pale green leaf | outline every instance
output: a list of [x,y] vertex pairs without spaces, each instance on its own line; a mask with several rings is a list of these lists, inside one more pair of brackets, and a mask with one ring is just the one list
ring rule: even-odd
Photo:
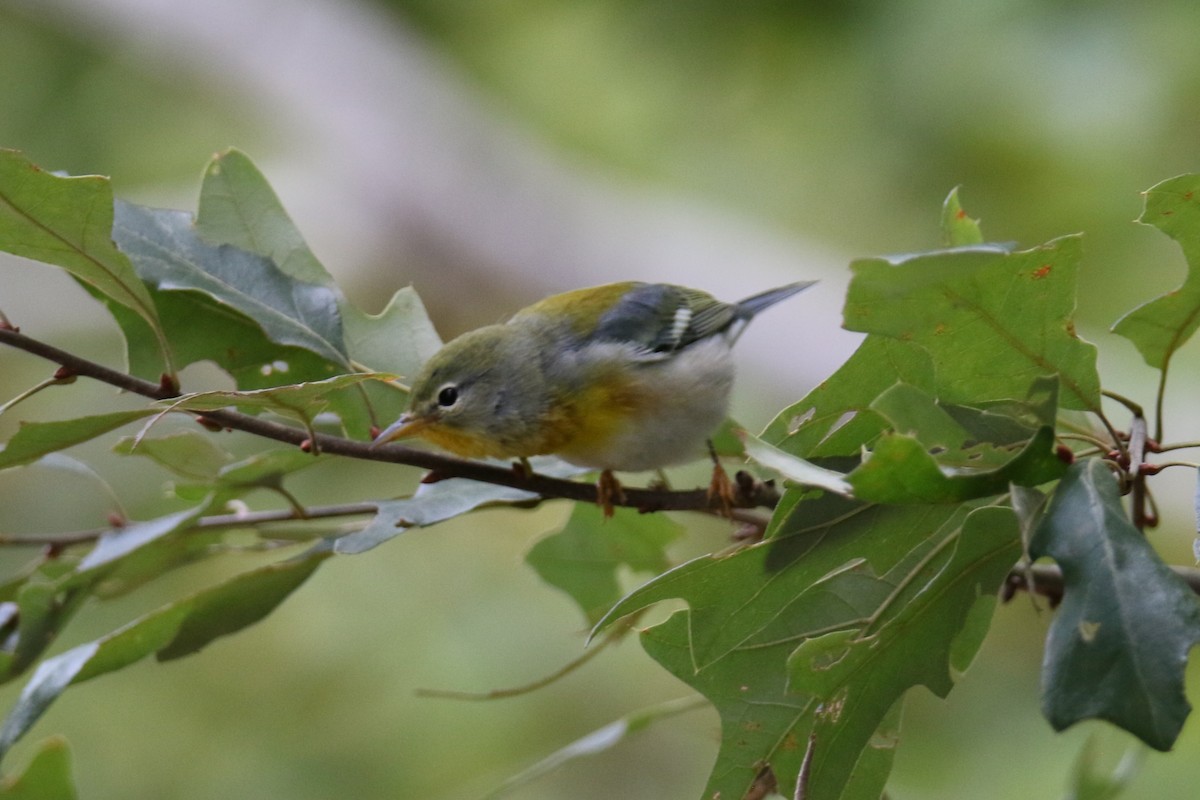
[[90,440],[158,412],[153,408],[108,413],[52,422],[22,422],[17,432],[0,451],[0,469],[28,464],[46,455]]
[[958,196],[958,186],[948,194],[943,206],[941,224],[944,242],[947,247],[956,247],[980,244],[985,241],[978,220],[970,218],[963,208]]
[[1190,174],[1177,177],[1158,184],[1145,193],[1145,208],[1138,221],[1157,228],[1172,238],[1181,246],[1188,263],[1187,276],[1181,286],[1134,309],[1115,324],[1112,331],[1132,341],[1148,365],[1160,370],[1165,369],[1174,352],[1191,338],[1200,324],[1200,199],[1196,195],[1200,188],[1200,174]]
[[60,266],[104,296],[137,314],[150,328],[158,351],[157,374],[171,369],[157,309],[145,287],[126,256],[113,243],[113,197],[109,179],[100,176],[60,177],[43,171],[15,150],[0,149],[0,249],[30,259]]
[[72,775],[70,752],[65,739],[55,736],[41,743],[30,762],[22,773],[5,777],[0,784],[0,800],[75,800],[78,796]]

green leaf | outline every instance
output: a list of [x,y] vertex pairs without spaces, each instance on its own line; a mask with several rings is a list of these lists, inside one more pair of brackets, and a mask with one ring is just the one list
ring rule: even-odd
[[299,587],[333,551],[323,545],[296,557],[245,573],[221,584],[159,609],[102,638],[86,643],[45,661],[36,670],[0,729],[0,755],[7,752],[68,686],[121,669],[154,653],[162,661],[194,653],[217,637],[233,633],[262,619]]
[[0,451],[0,469],[27,464],[45,455],[85,442],[145,417],[158,413],[154,408],[124,411],[52,422],[36,423],[22,422],[17,432]]
[[1181,286],[1133,310],[1116,323],[1111,330],[1133,342],[1148,365],[1164,371],[1173,353],[1192,336],[1200,324],[1200,200],[1195,196],[1200,189],[1200,174],[1190,174],[1177,177],[1158,184],[1145,193],[1145,208],[1138,222],[1156,227],[1180,244],[1188,263],[1188,274]]
[[[993,594],[1021,550],[1015,522],[1010,511],[989,506],[973,512],[954,506],[871,506],[827,494],[797,503],[784,497],[772,538],[730,554],[700,557],[660,576],[623,599],[597,626],[597,631],[619,617],[664,599],[683,598],[689,608],[643,633],[643,645],[665,668],[710,699],[722,718],[722,745],[704,796],[742,797],[763,763],[771,764],[785,797],[792,793],[811,731],[819,734],[810,783],[811,797],[837,797],[861,753],[884,726],[898,697],[909,687],[921,682],[943,696],[952,685],[951,661],[960,668],[972,648],[955,641],[978,642],[988,617],[969,612],[977,597]],[[828,718],[834,707],[841,709],[836,719]]]
[[[208,360],[226,371],[235,381],[238,388],[247,390],[310,380],[320,380],[345,371],[343,365],[325,359],[306,349],[281,345],[271,340],[254,320],[199,291],[162,291],[149,289],[161,313],[164,329],[180,367]],[[156,354],[149,329],[141,319],[122,307],[106,301],[106,305],[125,336],[128,370],[141,378],[157,380]]]
[[[896,702],[885,716],[879,727],[872,736],[867,746],[862,751],[838,800],[879,800],[886,797],[884,792],[893,764],[899,742],[903,700]],[[819,735],[809,740],[814,743],[820,741]]]
[[[364,528],[336,539],[333,547],[338,554],[358,554],[374,548],[414,527],[426,527],[486,506],[523,503],[537,500],[539,495],[523,490],[457,478],[420,485],[412,497],[377,503],[377,514]],[[552,457],[537,457],[529,460],[535,472],[555,477],[570,477],[579,474],[585,470]]]
[[210,484],[215,481],[221,470],[234,459],[233,455],[213,442],[213,437],[193,430],[183,430],[157,437],[123,437],[113,448],[116,453],[147,457],[182,478],[199,483]]
[[934,370],[929,355],[916,345],[882,336],[868,336],[849,359],[831,376],[811,391],[800,401],[782,411],[767,427],[761,437],[763,441],[804,458],[858,456],[861,448],[889,427],[886,421],[869,408],[877,397],[899,381],[932,392],[934,387]]
[[1063,800],[1113,800],[1123,794],[1137,776],[1147,751],[1140,743],[1132,742],[1117,764],[1109,772],[1102,772],[1098,764],[1096,736],[1091,734],[1085,741],[1077,757],[1068,792]]
[[349,350],[356,363],[367,365],[372,369],[394,373],[411,378],[430,357],[440,349],[441,342],[420,299],[410,286],[397,291],[379,314],[371,315],[352,307],[343,307],[343,313]]
[[[870,502],[901,504],[953,503],[1006,493],[1011,484],[1032,486],[1054,480],[1065,470],[1065,464],[1056,456],[1054,428],[1047,424],[1037,428],[1025,427],[1026,419],[1002,415],[993,410],[939,405],[932,397],[915,387],[900,383],[879,395],[870,408],[902,433],[882,435],[854,470],[846,475],[788,454],[748,435],[744,437],[749,457],[793,482]],[[1038,420],[1053,421],[1056,393],[1041,381],[1034,383],[1034,401],[1029,405],[1005,403],[1004,410]],[[1003,433],[1009,440],[978,440],[979,429],[992,434]]]
[[198,291],[257,323],[272,341],[305,349],[330,362],[349,368],[338,304],[339,294],[329,287],[295,280],[264,257],[228,245],[212,246],[198,236],[189,213],[146,208],[118,201],[115,207],[113,238],[119,248],[132,260],[141,278],[160,291]]
[[968,216],[960,203],[958,195],[958,187],[951,190],[943,204],[941,222],[944,244],[948,247],[958,247],[982,244],[984,239],[978,220]]
[[1184,694],[1184,671],[1189,650],[1200,638],[1200,602],[1182,579],[1166,566],[1124,514],[1116,480],[1100,459],[1088,459],[1072,465],[1058,485],[1030,546],[1032,557],[1052,556],[1063,571],[1064,595],[1048,635],[1043,670],[1043,712],[1057,731],[1086,718],[1107,719],[1160,751],[1171,748],[1191,708]]
[[[1015,519],[1006,508],[982,508],[967,517],[960,535],[933,549],[923,561],[911,566],[881,614],[876,612],[868,624],[858,631],[841,631],[805,640],[788,660],[792,691],[811,693],[822,700],[822,710],[813,729],[815,742],[808,787],[812,797],[837,797],[851,777],[854,760],[868,744],[891,707],[911,686],[922,685],[944,698],[952,687],[951,666],[964,655],[958,641],[964,634],[976,649],[990,621],[995,593],[1020,552]],[[983,603],[987,614],[971,614],[976,603]],[[948,562],[942,559],[944,550],[953,549]]]
[[11,643],[2,679],[6,681],[18,675],[35,662],[74,615],[85,595],[86,586],[69,586],[72,576],[44,566],[32,574],[16,592],[16,642],[6,641],[6,650]]
[[54,736],[42,742],[27,767],[20,775],[6,777],[0,785],[0,800],[75,800],[78,796],[72,775],[70,754],[65,738]]
[[110,564],[147,545],[171,534],[191,526],[210,505],[206,503],[195,507],[144,522],[129,522],[122,526],[104,533],[78,566],[78,573],[82,574]]
[[614,509],[614,515],[606,520],[598,505],[576,502],[570,517],[560,530],[540,540],[528,553],[525,560],[545,582],[567,593],[578,605],[590,624],[595,624],[623,594],[618,579],[622,566],[637,572],[661,573],[671,565],[664,549],[683,532],[680,526],[663,514],[640,514],[631,509]]
[[263,175],[244,153],[235,149],[228,149],[214,158],[205,169],[196,219],[196,230],[201,238],[213,245],[228,244],[271,260],[283,273],[299,281],[333,287],[333,279],[310,250]]
[[1062,407],[1098,411],[1100,400],[1095,347],[1077,337],[1072,317],[1075,306],[1076,275],[1082,251],[1079,237],[1065,237],[1031,250],[1009,253],[996,246],[980,246],[885,259],[857,260],[844,311],[845,327],[918,344],[928,352],[937,368],[934,395],[943,402],[968,404],[1025,397],[1032,384],[1047,375],[1059,376]]
[[168,352],[156,307],[127,257],[114,246],[112,238],[114,200],[108,179],[100,176],[60,177],[43,171],[14,150],[0,149],[0,248],[16,255],[62,267],[104,296],[137,314],[149,326],[158,350],[158,366],[155,377],[162,372]]
[[1034,486],[1057,478],[1067,466],[1056,457],[1054,430],[1048,427],[1040,430],[1026,446],[1006,463],[992,469],[951,469],[942,467],[920,442],[911,436],[889,435],[879,440],[868,458],[846,477],[856,498],[869,502],[901,504],[910,503],[954,503],[1006,493],[1010,483]]
[[[267,258],[292,278],[327,287],[338,299],[347,354],[357,367],[412,377],[423,363],[442,346],[419,298],[410,287],[397,291],[379,315],[366,314],[350,303],[335,286],[330,275],[312,253],[261,172],[240,152],[232,149],[214,159],[206,170],[197,219],[199,234],[212,245],[228,244]],[[349,435],[365,439],[374,420],[396,418],[405,408],[408,396],[393,385],[362,386],[331,396],[331,409],[340,415]],[[369,403],[373,413],[366,413],[364,399]],[[253,388],[239,382],[239,389]]]

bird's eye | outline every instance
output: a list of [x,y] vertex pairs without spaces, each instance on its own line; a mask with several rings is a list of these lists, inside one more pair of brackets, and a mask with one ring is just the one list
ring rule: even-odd
[[448,408],[454,406],[457,402],[459,398],[459,391],[457,387],[453,385],[446,385],[439,390],[437,397],[438,405],[444,408]]

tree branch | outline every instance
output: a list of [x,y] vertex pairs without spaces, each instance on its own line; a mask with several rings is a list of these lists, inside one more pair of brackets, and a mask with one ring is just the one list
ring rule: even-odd
[[[306,430],[230,410],[204,411],[200,416],[206,422],[300,447],[315,448],[320,452],[360,459],[396,463],[431,470],[435,479],[457,477],[529,491],[545,497],[587,502],[596,502],[597,492],[594,484],[556,478],[523,471],[394,444],[372,447],[372,443],[319,433],[312,438]],[[0,342],[56,363],[74,375],[89,377],[129,392],[155,400],[163,400],[178,396],[177,390],[167,378],[158,384],[109,368],[20,333],[15,327],[0,325]],[[706,489],[677,491],[657,489],[624,488],[624,498],[613,505],[632,507],[644,512],[683,510],[718,512],[723,508],[720,498],[710,498]],[[737,480],[734,505],[741,508],[774,507],[780,495],[773,485],[753,480]]]
[[[203,516],[190,525],[194,529],[240,528],[280,522],[304,522],[313,520],[349,516],[374,515],[378,510],[378,504],[372,501],[324,506],[308,507],[301,513],[294,508],[241,512]],[[94,529],[62,533],[42,534],[14,534],[0,535],[0,546],[41,545],[53,547],[62,547],[93,542],[104,534],[112,532],[114,528],[106,527]]]
[[[1019,591],[1028,591],[1047,597],[1053,606],[1062,601],[1064,590],[1063,574],[1057,565],[1045,564],[1035,564],[1030,566],[1018,566],[1011,571],[1001,591],[1001,600],[1007,602]],[[1195,593],[1200,594],[1200,569],[1171,565],[1172,571],[1183,580]]]

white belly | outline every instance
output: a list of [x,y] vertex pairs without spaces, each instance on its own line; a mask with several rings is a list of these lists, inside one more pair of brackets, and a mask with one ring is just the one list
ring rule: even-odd
[[637,392],[647,400],[639,405],[644,409],[621,430],[600,444],[560,455],[567,461],[582,466],[620,471],[645,471],[698,459],[706,455],[705,442],[727,416],[734,375],[734,369],[729,344],[723,337],[718,336],[694,345],[670,358],[638,367]]

